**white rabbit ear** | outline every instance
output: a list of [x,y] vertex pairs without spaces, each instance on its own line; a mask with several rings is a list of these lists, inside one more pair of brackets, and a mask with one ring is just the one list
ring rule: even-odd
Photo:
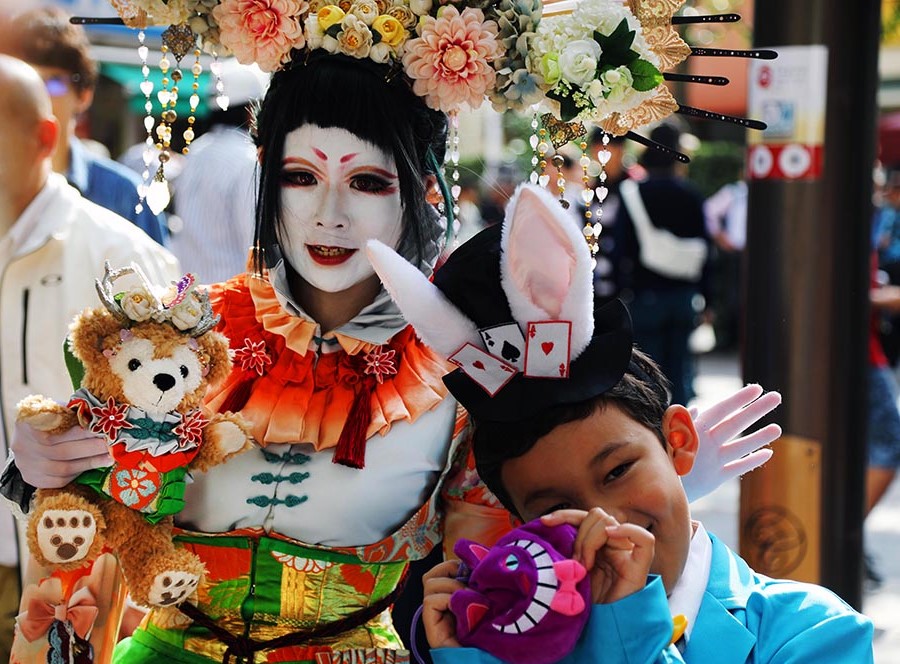
[[517,190],[508,204],[502,234],[501,280],[514,318],[521,324],[543,320],[563,320],[572,322],[571,354],[574,359],[589,344],[593,331],[593,271],[590,250],[573,215],[562,207],[557,200],[542,188],[524,183]]
[[366,251],[369,259],[385,288],[423,342],[445,357],[449,357],[467,343],[482,347],[481,337],[475,324],[456,308],[425,275],[392,249],[375,239],[367,241]]

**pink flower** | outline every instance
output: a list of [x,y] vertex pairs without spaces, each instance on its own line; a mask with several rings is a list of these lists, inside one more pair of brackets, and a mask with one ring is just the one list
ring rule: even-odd
[[379,384],[383,383],[384,376],[397,375],[397,369],[394,363],[395,359],[396,351],[392,349],[383,350],[384,346],[380,346],[365,355],[366,366],[363,372],[368,375],[374,375]]
[[474,109],[481,105],[487,91],[494,85],[496,74],[490,63],[500,54],[497,38],[498,27],[494,21],[486,21],[481,10],[469,7],[459,13],[455,6],[449,5],[442,8],[437,18],[427,16],[422,19],[420,37],[407,42],[403,62],[407,75],[414,81],[413,89],[416,94],[424,97],[427,105],[434,109],[448,112],[467,102]]
[[272,364],[272,360],[266,350],[265,342],[262,340],[255,342],[245,337],[244,344],[241,348],[234,351],[234,359],[239,362],[243,371],[255,371],[260,377],[264,374],[268,366]]
[[276,70],[288,60],[291,49],[305,46],[302,21],[309,7],[307,0],[222,0],[211,12],[218,23],[221,43],[232,51],[239,62],[246,64],[256,63],[263,70],[269,72]]
[[96,419],[90,429],[96,433],[103,433],[112,441],[116,440],[119,430],[133,428],[133,425],[125,419],[129,408],[127,404],[117,405],[113,398],[110,396],[105,405],[91,408],[91,413]]

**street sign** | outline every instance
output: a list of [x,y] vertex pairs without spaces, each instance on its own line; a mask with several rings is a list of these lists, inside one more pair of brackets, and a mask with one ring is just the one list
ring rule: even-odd
[[769,61],[752,61],[750,70],[749,117],[759,118],[768,124],[764,132],[750,132],[748,139],[748,173],[751,179],[783,179],[787,180],[814,179],[821,175],[824,159],[825,114],[828,58],[828,49],[823,45],[777,47],[778,59]]

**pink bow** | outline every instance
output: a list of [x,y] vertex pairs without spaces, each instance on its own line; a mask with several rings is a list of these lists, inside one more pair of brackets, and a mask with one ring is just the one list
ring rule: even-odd
[[559,582],[558,589],[550,604],[551,609],[563,615],[572,616],[580,614],[585,608],[584,599],[576,588],[576,584],[584,578],[586,574],[584,566],[573,560],[569,559],[556,562],[553,566]]
[[34,641],[48,632],[54,620],[71,623],[76,634],[84,640],[91,629],[99,611],[96,605],[96,600],[88,588],[84,587],[73,594],[68,603],[55,604],[44,599],[38,598],[32,598],[28,603],[28,609],[18,617],[18,625],[24,637],[29,641]]

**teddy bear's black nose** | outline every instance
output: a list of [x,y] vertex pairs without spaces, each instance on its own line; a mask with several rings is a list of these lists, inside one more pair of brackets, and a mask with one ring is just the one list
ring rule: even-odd
[[175,378],[171,375],[166,373],[155,374],[153,382],[156,387],[162,391],[166,391],[175,386],[176,382]]

